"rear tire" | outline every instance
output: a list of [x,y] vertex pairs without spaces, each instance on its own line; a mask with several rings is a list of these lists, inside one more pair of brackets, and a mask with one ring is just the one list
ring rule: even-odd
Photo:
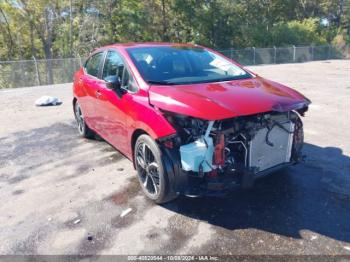
[[83,114],[80,106],[77,100],[74,105],[74,113],[76,121],[77,121],[79,134],[83,137],[86,138],[91,139],[95,137],[95,135],[94,133],[88,126],[85,122]]
[[165,169],[163,164],[161,151],[156,143],[150,136],[146,135],[140,135],[135,143],[134,152],[134,159],[137,172],[141,188],[147,197],[152,200],[158,204],[166,203],[177,197],[170,194],[170,186],[168,177]]

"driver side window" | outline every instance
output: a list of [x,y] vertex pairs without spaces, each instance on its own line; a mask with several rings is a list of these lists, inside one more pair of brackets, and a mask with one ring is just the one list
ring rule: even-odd
[[104,79],[109,76],[121,75],[119,73],[119,72],[122,68],[120,67],[123,67],[123,62],[120,56],[115,52],[108,51],[104,66],[102,75],[102,79]]
[[103,79],[104,79],[109,76],[118,76],[122,88],[135,92],[137,89],[135,82],[132,77],[127,68],[124,64],[124,62],[121,57],[117,52],[113,51],[108,51],[103,69],[102,78]]

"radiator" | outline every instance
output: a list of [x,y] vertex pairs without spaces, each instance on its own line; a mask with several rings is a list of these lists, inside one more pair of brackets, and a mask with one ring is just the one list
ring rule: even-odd
[[[288,120],[283,122],[278,122],[285,128],[283,129],[277,125],[274,126],[269,133],[268,137],[268,141],[272,143],[273,147],[266,142],[266,137],[268,132],[267,128],[260,129],[255,136],[249,143],[249,166],[255,168],[256,172],[260,172],[278,165],[284,163],[290,162],[291,156],[293,137],[294,125],[295,124]],[[287,129],[290,132],[286,132]]]

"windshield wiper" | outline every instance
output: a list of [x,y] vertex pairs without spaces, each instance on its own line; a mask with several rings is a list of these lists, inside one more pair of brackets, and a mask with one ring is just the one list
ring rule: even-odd
[[175,83],[166,81],[161,81],[151,80],[147,80],[147,83],[157,85],[175,85]]

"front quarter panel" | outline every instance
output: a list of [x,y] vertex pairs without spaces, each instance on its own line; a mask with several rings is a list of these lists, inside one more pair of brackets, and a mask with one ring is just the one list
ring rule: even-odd
[[142,130],[147,133],[155,140],[160,139],[158,138],[169,136],[176,133],[176,131],[165,118],[159,110],[149,104],[148,92],[143,90],[139,90],[139,92],[134,94],[127,94],[128,111],[126,115],[127,115],[126,124],[128,132],[128,141],[131,145],[129,147],[130,151],[126,153],[132,158],[132,147],[131,143],[133,134],[137,130]]

